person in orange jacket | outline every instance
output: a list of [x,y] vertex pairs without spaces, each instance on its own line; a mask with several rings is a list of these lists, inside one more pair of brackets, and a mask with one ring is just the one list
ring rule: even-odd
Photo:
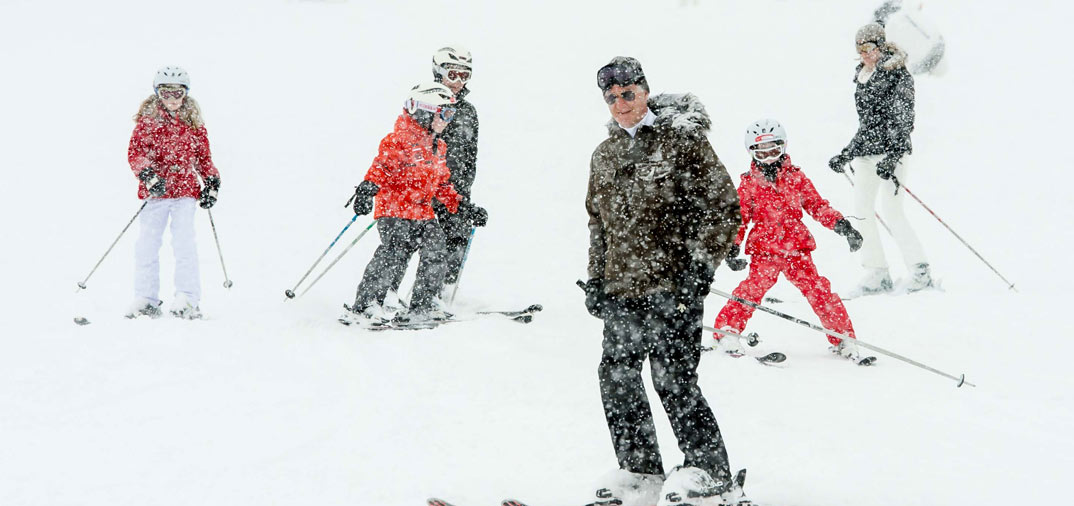
[[[822,198],[801,169],[793,165],[786,151],[787,134],[784,128],[776,120],[764,119],[754,123],[747,129],[745,143],[753,158],[749,172],[743,174],[738,191],[742,216],[742,223],[731,251],[725,261],[732,270],[743,270],[748,261],[737,257],[748,226],[752,221],[753,227],[746,242],[745,253],[751,256],[749,276],[732,292],[735,296],[758,304],[782,274],[802,292],[826,329],[854,337],[852,324],[840,297],[831,291],[830,282],[818,273],[810,254],[816,247],[815,240],[802,221],[804,210],[826,227],[846,237],[852,252],[862,247],[862,237],[841,214]],[[753,311],[752,307],[730,300],[716,317],[715,328],[741,334]],[[829,334],[832,351],[856,362],[861,359],[856,345]],[[719,348],[730,354],[742,354],[742,346],[737,336],[714,333]]]
[[[444,233],[436,218],[432,200],[439,201],[452,214],[460,211],[460,198],[450,182],[450,173],[445,160],[447,145],[440,135],[454,116],[454,96],[448,88],[438,83],[418,84],[411,90],[393,130],[380,143],[378,153],[361,184],[356,187],[353,207],[356,214],[363,215],[373,211],[382,243],[367,266],[358,288],[355,302],[344,314],[340,321],[368,326],[387,325],[391,323],[430,323],[450,318],[449,314],[436,307],[433,299],[438,293],[446,273],[446,246]],[[409,310],[396,315],[388,314],[382,307],[387,291],[402,279],[410,258],[416,251],[420,252],[419,267]]]

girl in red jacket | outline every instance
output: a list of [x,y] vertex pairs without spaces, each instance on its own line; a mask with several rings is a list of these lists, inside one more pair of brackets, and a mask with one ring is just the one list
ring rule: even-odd
[[[847,238],[852,252],[861,247],[862,237],[839,212],[829,206],[799,167],[794,166],[785,151],[787,138],[784,128],[775,120],[767,119],[755,122],[747,129],[745,143],[753,158],[750,171],[744,174],[738,189],[742,218],[742,224],[726,261],[730,268],[737,271],[745,268],[747,261],[736,257],[750,222],[754,224],[744,251],[751,256],[749,276],[732,292],[735,296],[758,304],[781,273],[803,293],[825,328],[854,337],[851,321],[839,296],[831,291],[829,281],[818,273],[810,255],[817,245],[802,220],[804,210],[826,227]],[[718,314],[715,324],[716,328],[741,334],[753,311],[752,307],[730,300]],[[829,335],[832,351],[854,361],[860,360],[856,345]],[[728,353],[742,354],[742,346],[737,337],[715,333],[719,346]]]
[[375,196],[375,217],[382,243],[367,266],[358,288],[355,302],[341,318],[342,323],[359,323],[367,326],[386,325],[391,317],[382,307],[387,291],[400,283],[413,252],[420,251],[419,265],[409,311],[394,317],[395,322],[405,324],[430,323],[450,317],[433,303],[446,275],[446,248],[445,235],[436,218],[432,203],[435,198],[452,213],[459,213],[460,199],[449,180],[450,173],[445,160],[447,145],[439,136],[454,116],[454,96],[448,88],[438,82],[414,86],[404,105],[404,112],[396,121],[394,130],[381,141],[378,153],[354,197],[354,212],[359,215],[368,214],[373,208]]
[[[172,315],[193,320],[201,316],[199,305],[201,293],[198,256],[195,242],[194,221],[195,203],[208,210],[215,204],[220,184],[219,172],[212,162],[207,134],[198,105],[188,94],[190,82],[187,72],[179,67],[164,67],[157,72],[153,82],[154,93],[142,103],[135,117],[136,125],[129,142],[128,161],[133,174],[139,181],[138,198],[147,201],[140,212],[140,234],[136,242],[135,299],[126,315],[131,319],[144,315],[155,318],[160,316],[159,281],[159,253],[164,229],[170,219],[175,263],[175,297],[171,305]],[[205,184],[204,189],[199,183],[198,176]]]

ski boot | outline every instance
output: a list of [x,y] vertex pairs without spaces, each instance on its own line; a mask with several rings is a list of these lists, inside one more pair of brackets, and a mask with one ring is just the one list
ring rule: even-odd
[[651,506],[657,503],[664,481],[663,475],[634,473],[622,469],[618,469],[603,476],[596,487],[594,492],[586,506]]
[[139,299],[132,303],[129,309],[125,315],[126,318],[130,319],[134,319],[140,316],[148,316],[153,319],[159,318],[162,314],[162,310],[160,308],[162,301],[157,301],[154,303],[144,299]]

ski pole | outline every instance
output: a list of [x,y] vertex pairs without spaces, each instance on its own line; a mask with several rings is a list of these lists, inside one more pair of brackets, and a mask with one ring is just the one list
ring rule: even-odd
[[949,226],[919,198],[904,185],[903,190],[915,200],[961,242],[1007,284],[1009,289],[1017,292],[1013,283],[1008,280],[980,254],[971,246]]
[[212,216],[211,209],[207,209],[208,214],[211,226],[218,252],[219,257],[221,261],[221,264],[225,279],[223,286],[228,289],[233,285],[227,274],[218,237],[214,221]]
[[303,295],[309,291],[315,283],[325,275],[349,250],[371,229],[376,225],[376,220],[374,220],[330,263],[303,291],[300,295]]
[[710,292],[731,300],[774,315],[787,320],[823,333],[845,339],[850,339],[858,345],[940,375],[958,382],[956,386],[960,388],[963,384],[976,387],[976,385],[965,380],[965,373],[957,377],[926,365],[847,335],[833,331],[759,304],[754,303],[712,287]]
[[312,271],[327,254],[331,248],[335,245],[338,240],[357,219],[358,215],[356,213],[347,224],[324,251],[296,284],[292,289],[285,290],[285,296],[289,299],[293,299],[295,296],[294,290],[296,290],[301,283],[307,278]]
[[451,298],[448,302],[448,306],[452,305],[458,290],[464,267],[466,263],[472,242],[477,227],[471,227],[471,229],[462,260],[460,264],[459,272],[456,278],[456,282],[451,295]]
[[146,206],[149,200],[145,200],[141,206],[128,223],[109,247],[83,281],[77,283],[78,288],[76,289],[76,293],[83,289],[86,289],[86,283],[99,266],[114,247],[140,213]]
[[[891,230],[886,223],[878,213],[874,212],[874,215],[880,223],[890,235],[894,237],[894,235]],[[856,187],[854,183],[850,176],[843,172],[843,174],[851,185],[852,187]],[[853,172],[853,167],[851,167],[851,171]]]

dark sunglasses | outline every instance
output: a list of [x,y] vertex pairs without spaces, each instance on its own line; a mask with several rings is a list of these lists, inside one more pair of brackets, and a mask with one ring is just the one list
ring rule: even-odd
[[613,105],[618,98],[622,98],[625,102],[633,102],[636,97],[635,91],[623,91],[620,95],[616,95],[613,93],[608,93],[604,95],[605,102],[609,105]]
[[597,79],[598,87],[603,90],[607,89],[614,85],[627,86],[645,81],[645,77],[640,68],[631,65],[619,64],[609,64],[598,70]]
[[171,89],[161,87],[157,89],[157,93],[160,98],[165,99],[173,98],[176,99],[182,98],[185,96],[186,92],[185,88],[179,87],[181,88]]

